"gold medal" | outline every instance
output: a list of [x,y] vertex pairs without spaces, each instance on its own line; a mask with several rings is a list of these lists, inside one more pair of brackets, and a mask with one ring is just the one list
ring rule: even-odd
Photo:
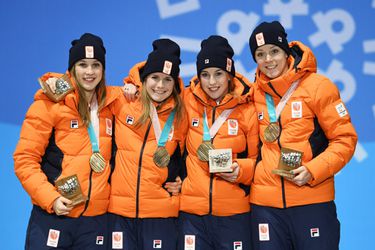
[[105,159],[103,157],[99,152],[95,152],[91,155],[90,160],[90,166],[93,171],[97,173],[102,173],[106,165]]
[[273,122],[268,125],[264,132],[264,137],[265,141],[270,142],[274,142],[280,135],[280,128],[278,124],[279,123]]
[[161,168],[167,167],[170,161],[170,156],[168,152],[165,148],[166,147],[158,147],[156,151],[154,152],[153,156],[153,160],[156,165]]
[[209,150],[215,149],[214,148],[214,147],[210,141],[203,141],[198,148],[197,151],[198,158],[202,161],[204,161],[208,162],[209,160]]

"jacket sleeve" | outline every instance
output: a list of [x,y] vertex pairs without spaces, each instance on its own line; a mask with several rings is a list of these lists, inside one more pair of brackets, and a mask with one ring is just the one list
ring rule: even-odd
[[248,105],[248,109],[244,117],[248,117],[247,122],[248,125],[246,137],[247,137],[247,144],[248,154],[247,158],[243,159],[236,159],[236,161],[240,167],[239,174],[237,178],[236,182],[245,184],[246,185],[250,185],[254,176],[256,161],[258,154],[259,133],[258,130],[258,122],[254,104],[251,101]]
[[111,113],[117,117],[120,116],[122,111],[121,111],[124,106],[129,104],[129,102],[125,97],[123,93],[122,88],[118,86],[111,86],[112,91],[117,93],[118,96],[109,106]]
[[305,165],[311,173],[313,177],[309,184],[313,186],[319,184],[327,179],[332,177],[348,163],[354,153],[357,141],[357,135],[350,118],[348,111],[340,97],[339,91],[335,85],[331,81],[326,78],[324,78],[320,83],[313,100],[313,110],[318,119],[319,123],[323,130],[329,142],[328,147],[320,154]]
[[34,203],[50,213],[54,212],[52,209],[54,200],[60,196],[53,185],[47,180],[47,177],[41,169],[41,160],[49,141],[53,127],[53,114],[48,101],[37,100],[32,104],[27,113],[21,129],[20,138],[13,156],[14,158],[14,166],[15,172],[25,190],[30,196]]

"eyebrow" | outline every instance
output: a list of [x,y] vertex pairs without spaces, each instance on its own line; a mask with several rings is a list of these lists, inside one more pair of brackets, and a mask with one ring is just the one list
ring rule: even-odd
[[[269,48],[272,49],[276,47],[277,48],[279,47],[277,45],[273,45]],[[258,51],[262,51],[263,52],[264,51],[261,47],[256,50]]]

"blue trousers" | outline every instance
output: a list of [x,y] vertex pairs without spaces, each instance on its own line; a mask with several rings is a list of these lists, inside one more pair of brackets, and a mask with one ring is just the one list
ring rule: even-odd
[[72,218],[64,216],[58,216],[54,214],[50,214],[39,207],[34,205],[31,214],[28,226],[26,238],[25,249],[30,250],[64,249],[68,250],[103,250],[107,248],[108,223],[107,214],[89,217],[90,216],[83,216],[76,218]]
[[202,216],[181,212],[180,211],[179,220],[179,250],[189,249],[202,250],[250,250],[251,246],[250,217],[250,213],[239,214],[231,216],[220,216],[206,215]]
[[[109,249],[143,250],[155,249],[172,250],[176,250],[177,246],[177,218],[128,218],[118,215],[109,213],[111,242]],[[116,243],[116,238],[122,241]]]
[[252,228],[252,236],[253,246],[255,250],[333,250],[338,249],[340,236],[340,224],[337,218],[335,202],[330,202],[322,203],[293,207],[283,209],[260,206],[252,204],[251,222]]

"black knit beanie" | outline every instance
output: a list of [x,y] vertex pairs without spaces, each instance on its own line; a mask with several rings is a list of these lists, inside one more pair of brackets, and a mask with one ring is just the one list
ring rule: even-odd
[[179,65],[181,64],[180,55],[180,48],[178,44],[173,41],[169,39],[158,39],[152,42],[153,50],[148,56],[146,63],[140,76],[143,83],[148,75],[155,72],[161,72],[171,76],[175,81],[175,87],[180,94],[179,78],[179,74],[180,70]]
[[211,67],[216,67],[228,72],[233,76],[235,76],[235,70],[233,58],[234,52],[232,48],[229,44],[227,39],[221,36],[216,35],[212,35],[206,39],[201,42],[201,49],[197,56],[196,65],[198,78],[203,69]]
[[256,27],[252,33],[249,40],[250,49],[255,62],[255,53],[256,49],[264,45],[268,44],[272,44],[276,45],[285,51],[286,54],[289,55],[291,54],[287,39],[287,35],[283,26],[277,21],[274,21],[270,23],[266,22],[263,22]]
[[101,38],[95,35],[89,33],[85,33],[78,39],[72,41],[71,44],[72,46],[69,51],[69,65],[68,69],[70,70],[76,62],[82,59],[90,59],[94,58],[101,62],[105,69],[105,56],[106,50],[104,46]]

